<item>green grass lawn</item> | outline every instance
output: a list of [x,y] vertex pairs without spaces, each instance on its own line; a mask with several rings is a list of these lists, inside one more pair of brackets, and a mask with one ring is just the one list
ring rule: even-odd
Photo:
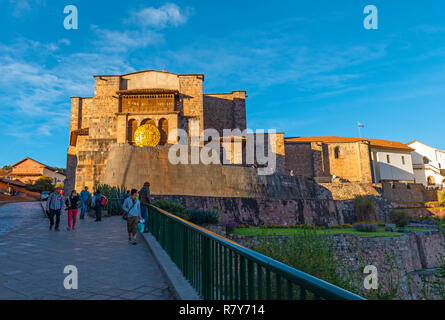
[[[302,234],[305,231],[301,229],[285,228],[236,228],[233,233],[235,234],[249,236],[290,236]],[[360,237],[368,238],[377,237],[391,237],[404,235],[402,233],[392,232],[388,232],[383,229],[385,228],[380,228],[375,232],[359,232],[352,228],[347,228],[345,229],[334,229],[316,230],[315,232],[319,234],[326,235],[345,234],[349,234],[356,235]]]

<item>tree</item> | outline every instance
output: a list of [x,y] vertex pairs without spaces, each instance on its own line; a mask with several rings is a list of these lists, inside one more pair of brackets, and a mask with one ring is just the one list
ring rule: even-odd
[[51,177],[45,176],[41,176],[33,185],[29,185],[28,188],[29,190],[37,192],[49,191],[53,191],[54,189],[53,180]]
[[4,165],[2,168],[2,170],[9,171],[13,170],[12,169],[12,167],[8,165]]

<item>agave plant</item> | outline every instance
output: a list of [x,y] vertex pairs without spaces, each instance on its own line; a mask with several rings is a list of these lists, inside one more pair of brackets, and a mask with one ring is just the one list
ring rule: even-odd
[[112,187],[108,185],[104,184],[99,184],[94,187],[95,191],[100,191],[102,195],[108,198],[108,202],[104,209],[107,210],[109,215],[120,215],[122,212],[122,200],[125,194],[127,189],[123,186],[119,187]]

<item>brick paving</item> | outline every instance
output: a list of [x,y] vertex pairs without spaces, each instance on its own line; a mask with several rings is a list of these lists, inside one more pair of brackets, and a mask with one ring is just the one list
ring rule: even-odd
[[[60,232],[48,231],[49,221],[44,216],[39,202],[7,204],[1,207],[0,206],[0,299],[70,299],[93,300],[127,299],[146,300],[172,299],[168,286],[154,259],[141,236],[135,246],[127,244],[126,223],[119,217],[102,218],[102,222],[95,222],[91,217],[79,221],[75,231],[66,231],[67,221],[66,211],[61,218]],[[78,289],[66,290],[63,285],[63,281],[66,276],[63,272],[66,265],[75,265],[78,271]],[[1,227],[5,222],[10,224],[6,227]]]

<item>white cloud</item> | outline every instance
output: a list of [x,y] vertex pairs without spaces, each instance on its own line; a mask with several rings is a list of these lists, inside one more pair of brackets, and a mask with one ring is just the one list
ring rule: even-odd
[[163,42],[163,35],[149,30],[142,31],[138,30],[132,30],[120,31],[112,30],[96,29],[96,33],[98,37],[94,42],[97,48],[101,51],[121,52],[125,52],[134,49],[147,47],[149,45],[159,44],[159,43]]
[[134,22],[139,25],[143,27],[152,27],[160,29],[164,28],[170,25],[176,27],[186,23],[190,13],[190,9],[183,10],[182,11],[180,7],[173,3],[167,3],[162,6],[158,8],[150,7],[132,13],[131,18],[128,22]]

